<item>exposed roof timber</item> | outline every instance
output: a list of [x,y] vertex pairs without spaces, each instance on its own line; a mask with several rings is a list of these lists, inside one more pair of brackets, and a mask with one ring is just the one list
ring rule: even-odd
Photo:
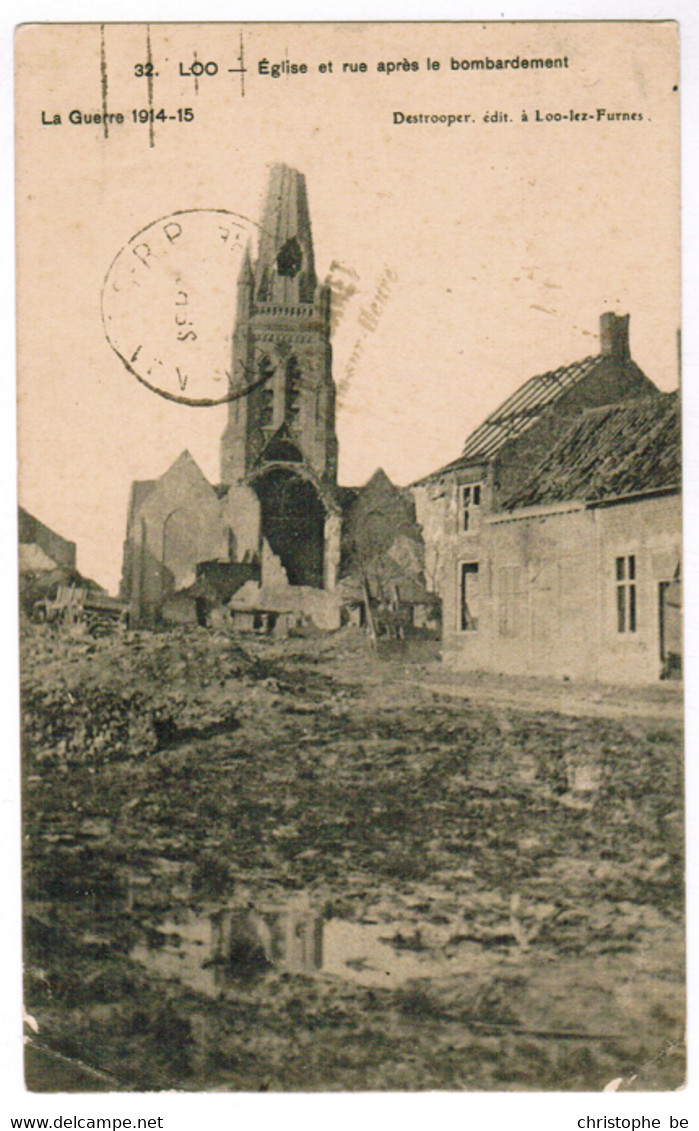
[[561,394],[572,387],[589,373],[603,359],[599,354],[532,378],[511,396],[468,437],[462,451],[462,458],[479,455],[488,458],[494,454],[510,439],[524,432],[542,411],[557,400]]

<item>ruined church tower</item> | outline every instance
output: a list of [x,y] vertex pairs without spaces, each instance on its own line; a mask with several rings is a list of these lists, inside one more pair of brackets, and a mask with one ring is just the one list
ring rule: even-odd
[[305,179],[301,173],[282,164],[272,166],[260,229],[258,254],[254,264],[247,253],[238,282],[237,320],[233,341],[233,381],[253,384],[268,379],[249,394],[229,402],[229,418],[221,443],[221,483],[229,485],[248,481],[262,465],[286,457],[287,462],[301,462],[324,487],[334,493],[337,473],[337,441],[335,431],[335,392],[331,372],[330,319],[330,290],[317,281]]
[[337,440],[335,430],[335,391],[331,369],[330,320],[330,288],[318,283],[315,271],[312,237],[305,179],[301,173],[282,164],[272,166],[260,228],[256,261],[247,252],[238,281],[237,314],[232,351],[234,382],[254,385],[250,392],[229,402],[228,422],[221,440],[221,483],[234,492],[239,486],[252,489],[260,502],[262,536],[284,568],[289,584],[334,589],[339,559],[340,510],[337,499]]

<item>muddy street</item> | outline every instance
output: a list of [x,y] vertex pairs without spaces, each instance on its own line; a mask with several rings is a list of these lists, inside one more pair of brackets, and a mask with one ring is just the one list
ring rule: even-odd
[[676,1089],[684,1078],[684,945],[681,697],[677,688],[617,693],[445,674],[428,640],[376,655],[354,629],[283,642],[195,629],[88,639],[56,635],[49,626],[26,626],[22,640],[25,953],[26,1009],[35,1023],[26,1057],[29,1088],[150,1090],[599,1089],[616,1079],[622,1089]]

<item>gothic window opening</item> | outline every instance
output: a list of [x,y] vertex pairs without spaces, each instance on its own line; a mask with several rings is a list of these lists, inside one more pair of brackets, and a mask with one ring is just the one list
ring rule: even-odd
[[268,356],[264,355],[258,362],[258,368],[260,379],[265,379],[265,384],[261,387],[260,402],[260,425],[263,427],[269,427],[273,425],[274,391],[272,379],[275,371]]
[[290,425],[297,422],[300,412],[300,406],[302,375],[296,356],[292,356],[287,362],[285,388],[285,418]]
[[477,562],[463,562],[461,566],[460,591],[460,627],[462,631],[477,631],[479,616],[479,567]]
[[637,629],[636,570],[635,555],[617,557],[615,568],[616,596],[617,632],[621,634],[635,633]]
[[164,573],[164,589],[170,589],[180,584],[192,573],[199,558],[199,515],[181,506],[172,511],[165,519],[162,530],[162,561]]

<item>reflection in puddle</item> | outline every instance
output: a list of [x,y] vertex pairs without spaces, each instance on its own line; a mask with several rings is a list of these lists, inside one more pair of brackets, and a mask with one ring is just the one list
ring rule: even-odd
[[135,946],[130,953],[133,959],[167,977],[172,977],[210,996],[217,996],[224,990],[275,967],[292,972],[314,971],[321,969],[323,933],[321,920],[306,901],[297,899],[281,907],[227,907],[197,912],[187,908],[178,909],[151,934],[148,940]]
[[223,968],[239,972],[247,968],[254,972],[272,966],[279,966],[288,971],[297,972],[321,969],[322,963],[322,920],[313,912],[308,904],[295,902],[283,908],[251,909],[222,909],[211,915],[213,961]]
[[480,946],[454,940],[455,922],[429,927],[411,922],[370,923],[333,918],[325,920],[312,908],[306,896],[298,896],[281,905],[217,908],[198,912],[185,908],[171,914],[146,940],[133,948],[130,957],[162,976],[175,979],[212,998],[272,969],[341,978],[362,985],[392,988],[412,978],[434,977],[473,971],[484,961]]

